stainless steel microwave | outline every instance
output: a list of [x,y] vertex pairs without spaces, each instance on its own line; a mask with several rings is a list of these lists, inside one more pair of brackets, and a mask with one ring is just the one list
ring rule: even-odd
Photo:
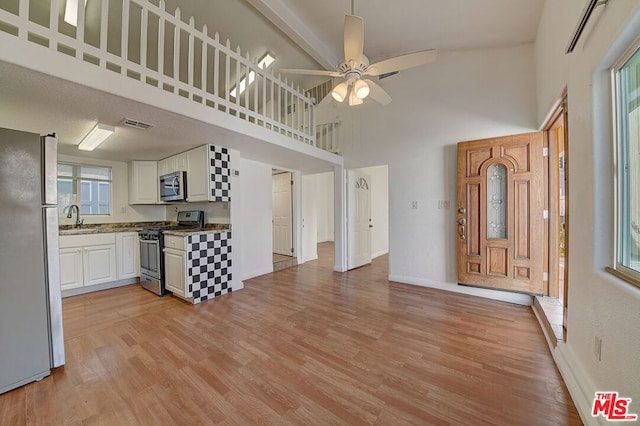
[[162,175],[159,179],[160,197],[162,201],[186,201],[187,192],[186,175],[186,171],[180,171]]

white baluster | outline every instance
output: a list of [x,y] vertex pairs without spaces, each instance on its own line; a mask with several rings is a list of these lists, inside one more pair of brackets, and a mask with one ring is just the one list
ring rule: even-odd
[[20,0],[18,6],[18,15],[20,19],[21,23],[18,27],[18,36],[20,39],[27,40],[28,36],[27,26],[26,23],[29,19],[29,0]]
[[77,17],[76,38],[77,42],[76,53],[76,58],[83,61],[83,54],[84,50],[81,48],[84,43],[85,19],[85,1],[77,1]]
[[[240,61],[242,57],[241,52],[240,46],[237,46],[236,53],[237,53],[236,60],[235,86],[236,90],[236,94],[235,101],[236,105],[240,105],[241,94],[240,93],[240,86],[241,72]],[[246,88],[246,79],[245,81],[245,90]],[[237,111],[238,115],[239,117],[239,113]]]
[[[206,24],[205,24],[202,31],[204,36],[202,42],[201,65],[202,66],[201,73],[201,89],[205,92],[207,92],[207,87],[208,77],[207,73],[208,63],[208,28]],[[206,105],[206,100],[203,99],[203,101]]]
[[[108,36],[109,0],[101,0],[100,31],[100,48],[101,56],[99,62],[101,67],[104,68],[106,67],[106,60]],[[59,0],[52,0],[57,1]]]
[[[191,16],[189,21],[190,31],[189,30],[188,47],[188,82],[189,86],[193,87],[194,75],[193,77],[194,71],[194,34],[196,30],[195,27],[195,20],[193,16]],[[193,93],[191,93],[191,98],[193,97]]]
[[215,43],[214,48],[214,62],[213,77],[212,75],[213,81],[213,92],[214,96],[220,97],[219,92],[219,81],[220,75],[219,62],[220,64],[219,55],[219,34],[216,32],[214,36]]
[[126,76],[127,74],[126,63],[128,60],[128,33],[129,27],[130,5],[130,0],[123,0],[122,20],[121,49],[122,67],[121,72]]
[[[159,15],[158,26],[158,42],[157,46],[158,50],[158,74],[162,77],[164,77],[164,68],[165,38],[165,20],[164,16],[166,11],[166,4],[164,0],[160,0],[159,5],[161,12]],[[163,83],[164,82],[160,81],[159,86],[162,90],[163,86]]]
[[[179,23],[175,25],[174,31],[173,68],[173,77],[175,81],[174,87],[174,91],[176,94],[179,93],[178,86],[180,79],[180,40],[181,32],[180,28]],[[181,21],[181,12],[179,8],[176,8],[175,13],[175,17],[177,21]]]
[[148,28],[148,9],[142,8],[140,28],[141,28],[140,41],[140,64],[142,69],[140,79],[141,82],[146,83],[147,59],[147,50]]
[[[224,91],[225,89],[224,99],[229,102],[230,90],[231,90],[230,83],[230,63],[231,59],[229,53],[225,53],[225,80]],[[226,42],[227,51],[231,50],[230,42],[228,38]]]
[[58,32],[59,14],[59,0],[51,0],[50,15],[50,21],[49,26],[51,33],[51,37],[49,40],[49,48],[54,49],[52,50],[57,50],[57,44],[54,39],[57,39]]

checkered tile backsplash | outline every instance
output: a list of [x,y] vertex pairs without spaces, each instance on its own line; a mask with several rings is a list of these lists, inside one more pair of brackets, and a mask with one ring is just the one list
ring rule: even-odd
[[230,158],[229,149],[222,147],[217,147],[213,145],[209,145],[210,153],[210,165],[211,195],[210,200],[215,201],[230,202],[230,181],[231,175]]
[[231,268],[232,264],[231,257],[231,231],[220,231],[191,235],[187,236],[187,282],[188,292],[187,297],[193,297],[194,304],[228,293],[232,292],[231,284],[232,276]]

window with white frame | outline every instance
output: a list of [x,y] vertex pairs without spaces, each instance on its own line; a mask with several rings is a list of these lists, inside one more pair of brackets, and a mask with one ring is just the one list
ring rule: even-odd
[[59,215],[65,213],[70,205],[75,204],[79,206],[81,215],[110,215],[111,185],[111,168],[99,166],[62,163],[58,163],[58,203]]
[[636,44],[636,50],[628,54],[614,67],[615,93],[617,164],[617,259],[616,269],[636,279],[640,279],[640,44]]

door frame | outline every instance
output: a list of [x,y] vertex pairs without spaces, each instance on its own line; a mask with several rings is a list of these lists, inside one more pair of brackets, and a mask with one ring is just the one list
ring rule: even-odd
[[564,135],[563,145],[564,153],[565,185],[564,201],[565,205],[564,254],[564,277],[563,314],[563,326],[566,339],[568,304],[569,278],[569,233],[570,229],[569,206],[569,164],[568,95],[565,87],[559,99],[554,105],[541,128],[545,133],[547,146],[549,150],[548,160],[546,165],[545,180],[548,190],[547,198],[549,213],[549,218],[545,232],[548,243],[545,255],[545,264],[549,273],[549,290],[559,278],[559,267],[557,261],[559,257],[559,219],[560,215],[559,206],[554,202],[559,196],[557,189],[560,177],[550,165],[560,156],[556,146],[549,144],[549,133],[558,119],[562,117],[563,121]]

